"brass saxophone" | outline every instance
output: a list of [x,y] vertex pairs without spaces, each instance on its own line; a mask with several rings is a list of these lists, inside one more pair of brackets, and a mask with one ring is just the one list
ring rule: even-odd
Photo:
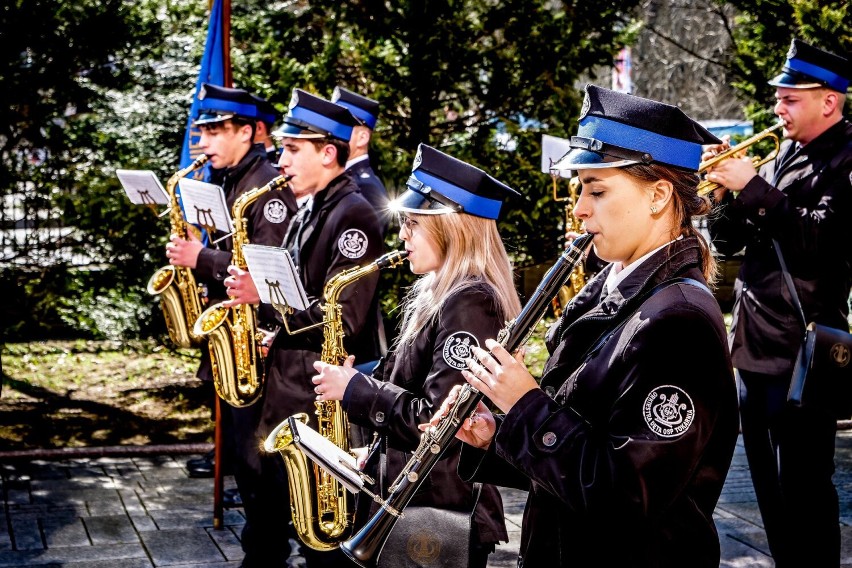
[[[587,274],[581,261],[571,274],[570,281],[561,287],[557,295],[552,300],[554,315],[559,318],[565,306],[577,295],[587,282]],[[557,197],[556,175],[553,180],[553,193],[555,201],[565,201],[565,232],[583,233],[582,222],[573,214],[578,198],[580,183],[578,176],[569,179],[569,197]]]
[[[264,359],[261,342],[262,337],[257,330],[256,306],[244,304],[228,308],[219,303],[206,309],[195,321],[193,332],[199,336],[207,338],[216,392],[223,401],[234,407],[246,407],[257,401],[263,390],[264,374]],[[247,267],[242,247],[249,243],[245,213],[247,207],[267,192],[284,188],[290,178],[283,176],[278,176],[264,186],[245,192],[236,199],[232,207],[235,230],[233,235],[232,264],[242,269]]]
[[[291,500],[292,519],[299,538],[312,549],[323,551],[334,549],[351,533],[354,514],[351,497],[343,486],[323,469],[313,463],[312,473],[308,468],[308,461],[304,454],[294,443],[288,419],[280,423],[265,440],[264,449],[268,454],[278,450],[287,468]],[[408,254],[404,251],[396,251],[387,254],[366,266],[345,270],[335,276],[326,283],[323,294],[324,302],[321,307],[323,312],[324,338],[321,356],[323,362],[340,366],[347,357],[343,342],[342,310],[338,300],[342,289],[357,280],[382,268],[399,266]],[[344,450],[349,450],[349,425],[339,401],[316,401],[317,430],[322,436]],[[309,415],[302,413],[294,417],[307,425]]]
[[[201,312],[204,299],[201,293],[203,288],[198,285],[190,268],[167,265],[157,270],[148,281],[147,290],[151,295],[160,296],[160,303],[169,335],[174,344],[181,348],[198,347],[202,344],[202,338],[193,333],[191,326]],[[176,188],[179,180],[191,172],[201,168],[209,159],[203,153],[189,166],[176,172],[167,182],[167,190],[170,206],[170,232],[184,239],[188,238],[187,222],[183,218],[176,194]]]

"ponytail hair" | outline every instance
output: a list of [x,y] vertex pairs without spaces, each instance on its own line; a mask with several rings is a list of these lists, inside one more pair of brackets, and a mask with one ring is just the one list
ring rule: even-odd
[[675,211],[675,225],[672,232],[671,239],[679,237],[696,236],[701,248],[701,269],[708,284],[713,287],[717,279],[718,269],[716,261],[705,238],[693,225],[693,218],[711,213],[712,205],[708,197],[699,196],[697,192],[699,178],[697,173],[656,163],[651,164],[637,164],[620,168],[627,173],[643,181],[652,182],[662,179],[672,183],[674,189],[672,194]]

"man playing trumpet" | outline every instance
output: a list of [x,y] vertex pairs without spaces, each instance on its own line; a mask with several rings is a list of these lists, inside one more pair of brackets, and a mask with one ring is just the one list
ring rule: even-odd
[[[832,481],[836,420],[828,412],[812,408],[792,408],[785,404],[793,367],[802,338],[800,316],[785,281],[780,258],[785,259],[807,321],[848,331],[848,298],[852,277],[852,142],[852,124],[842,115],[849,81],[848,60],[794,39],[782,72],[768,83],[776,87],[775,114],[783,121],[785,138],[777,158],[756,171],[750,159],[726,159],[711,168],[706,179],[724,186],[714,192],[715,200],[723,206],[719,216],[710,222],[710,231],[717,250],[727,255],[746,249],[735,289],[735,301],[729,341],[738,378],[743,439],[756,494],[776,566],[839,566],[838,496]],[[709,147],[705,160],[728,145]]]

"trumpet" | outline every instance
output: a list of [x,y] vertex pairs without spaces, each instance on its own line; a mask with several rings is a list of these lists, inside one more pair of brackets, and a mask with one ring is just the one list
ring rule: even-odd
[[739,153],[760,141],[768,138],[774,141],[774,150],[762,158],[756,156],[752,158],[752,162],[755,168],[756,168],[770,161],[776,157],[780,148],[780,141],[778,136],[773,132],[784,125],[783,120],[770,127],[752,136],[740,143],[706,161],[700,163],[698,173],[702,178],[698,185],[698,196],[704,196],[722,187],[719,183],[706,180],[704,176],[712,167],[729,158],[736,157]]

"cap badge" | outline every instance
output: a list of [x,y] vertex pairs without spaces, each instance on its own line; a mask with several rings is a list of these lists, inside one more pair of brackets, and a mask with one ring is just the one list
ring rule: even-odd
[[591,104],[589,95],[586,93],[580,113],[579,120],[581,120],[585,118],[590,110]]
[[198,100],[204,100],[206,96],[206,88],[202,85],[203,86],[199,89],[198,96]]
[[796,46],[795,42],[793,42],[790,47],[786,56],[787,59],[792,59],[796,56],[797,52]]
[[298,105],[299,99],[298,94],[297,92],[293,92],[291,98],[288,108],[288,109],[292,109],[296,107]]
[[413,171],[419,168],[419,167],[422,163],[422,150],[423,149],[419,148],[413,162],[412,168],[412,172]]

